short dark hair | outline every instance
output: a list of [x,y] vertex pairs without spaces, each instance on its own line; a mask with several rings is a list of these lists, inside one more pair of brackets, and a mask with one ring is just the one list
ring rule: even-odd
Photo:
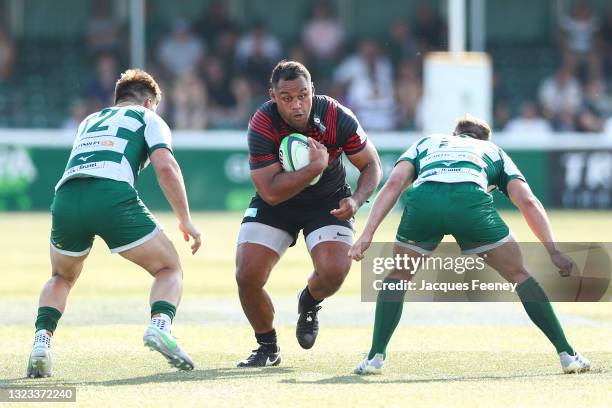
[[161,99],[161,91],[158,85],[151,75],[144,71],[139,69],[129,69],[124,72],[121,75],[115,86],[115,103],[128,100],[133,100],[140,101],[149,98],[153,99],[157,105]]
[[301,76],[305,78],[308,83],[312,82],[310,73],[306,67],[301,63],[296,61],[292,61],[280,60],[274,68],[271,75],[270,80],[270,84],[272,88],[276,87],[281,79],[284,80],[295,80]]
[[491,130],[489,125],[483,120],[475,117],[467,113],[466,115],[458,119],[454,132],[458,135],[465,135],[477,139],[486,141],[490,140],[491,134]]

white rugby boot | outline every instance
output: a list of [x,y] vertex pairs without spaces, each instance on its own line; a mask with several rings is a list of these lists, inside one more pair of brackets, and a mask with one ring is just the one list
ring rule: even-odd
[[384,363],[384,357],[382,353],[377,353],[372,359],[368,359],[368,355],[366,354],[363,360],[354,368],[353,373],[355,374],[362,375],[381,374]]
[[574,373],[579,373],[589,371],[591,367],[591,362],[586,358],[576,351],[573,357],[566,352],[559,353],[561,365],[563,370],[565,374]]

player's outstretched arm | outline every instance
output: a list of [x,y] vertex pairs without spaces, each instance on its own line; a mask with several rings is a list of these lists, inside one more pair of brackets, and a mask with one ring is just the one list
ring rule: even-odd
[[373,193],[380,182],[382,177],[382,170],[378,154],[372,142],[369,140],[364,149],[358,153],[347,156],[352,164],[359,169],[360,173],[356,189],[352,196],[342,199],[339,204],[339,208],[332,210],[331,214],[341,220],[346,220],[351,218]]
[[383,220],[396,203],[402,192],[412,183],[415,172],[415,167],[410,161],[400,161],[393,170],[387,181],[378,194],[370,212],[367,223],[360,237],[351,248],[348,255],[359,262],[363,258],[363,254],[370,244],[377,229]]
[[156,173],[159,184],[163,192],[179,221],[179,227],[183,234],[185,241],[189,241],[190,235],[194,241],[191,247],[192,254],[195,254],[201,245],[201,234],[191,219],[182,173],[179,166],[171,152],[165,148],[161,148],[156,150],[151,154],[150,159]]
[[251,171],[251,177],[257,191],[264,201],[271,205],[276,205],[291,198],[306,188],[313,179],[324,171],[328,164],[329,157],[326,147],[313,139],[308,138],[310,163],[299,170],[292,172],[284,172],[280,163],[274,163],[265,167]]
[[560,270],[561,276],[569,276],[573,267],[573,263],[570,258],[559,251],[556,245],[551,225],[549,219],[545,210],[538,198],[534,195],[529,186],[525,181],[518,179],[512,179],[507,186],[508,195],[511,200],[521,212],[527,223],[534,234],[545,247],[552,261]]

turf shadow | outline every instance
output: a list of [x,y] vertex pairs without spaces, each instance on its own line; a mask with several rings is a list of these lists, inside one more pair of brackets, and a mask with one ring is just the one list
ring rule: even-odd
[[46,385],[45,386],[111,386],[136,385],[155,383],[210,381],[256,377],[262,377],[286,374],[290,374],[294,371],[292,368],[282,367],[269,367],[260,369],[254,368],[243,369],[237,368],[222,368],[195,370],[187,372],[180,371],[160,373],[144,376],[102,381],[67,381],[60,379],[56,380],[52,377],[47,379],[29,379],[24,377],[1,380],[0,385],[4,387],[20,386],[19,387]]
[[[330,377],[314,381],[302,381],[295,379],[291,379],[281,380],[280,382],[286,384],[322,384],[326,385],[333,384],[391,384],[395,383],[410,384],[442,383],[483,381],[508,380],[530,378],[553,377],[555,376],[564,377],[568,375],[561,373],[543,373],[541,374],[535,374],[497,375],[470,376],[460,377],[426,378],[422,379],[417,378],[413,378],[390,380],[385,380],[384,378],[372,376],[346,375]],[[578,374],[581,376],[599,374],[607,372],[603,370],[593,370],[588,373]]]

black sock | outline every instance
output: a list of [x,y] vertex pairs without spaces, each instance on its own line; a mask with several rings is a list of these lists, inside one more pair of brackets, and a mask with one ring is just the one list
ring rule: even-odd
[[321,300],[314,299],[310,292],[308,288],[308,286],[306,286],[302,291],[299,298],[300,310],[309,310],[313,308],[317,305],[323,301]]
[[255,338],[256,336],[257,343],[275,351],[276,351],[277,347],[277,337],[275,329],[272,329],[271,331],[264,333],[255,333]]

